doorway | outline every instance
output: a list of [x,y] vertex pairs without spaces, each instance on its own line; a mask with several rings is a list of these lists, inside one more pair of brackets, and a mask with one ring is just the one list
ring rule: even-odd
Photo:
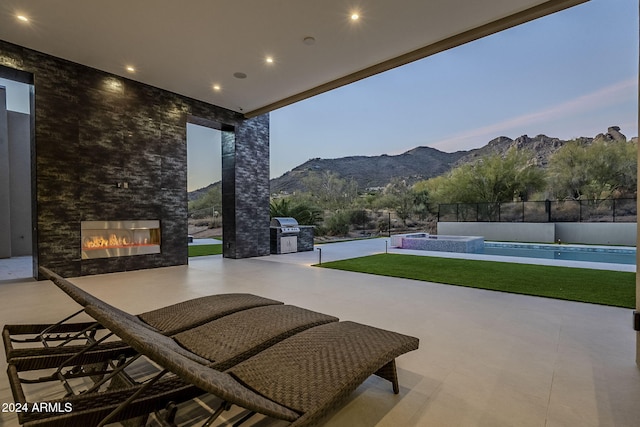
[[206,123],[199,119],[197,124],[192,122],[187,122],[187,183],[188,205],[188,237],[191,254],[205,255],[222,253],[222,158],[222,132],[216,123]]
[[0,281],[29,280],[33,278],[32,194],[31,159],[33,89],[32,84],[5,78],[0,73]]

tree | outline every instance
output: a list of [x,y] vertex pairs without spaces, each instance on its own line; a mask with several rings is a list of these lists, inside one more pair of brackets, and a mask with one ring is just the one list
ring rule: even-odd
[[509,202],[516,199],[527,200],[529,195],[544,188],[545,183],[544,172],[531,161],[532,155],[527,151],[522,151],[512,148],[503,156],[496,154],[484,157],[473,163],[465,164],[454,169],[447,175],[430,179],[425,185],[431,196],[431,200],[436,203],[473,203],[486,202],[490,203]]
[[412,191],[414,200],[414,213],[418,215],[421,220],[425,220],[431,212],[431,208],[429,192],[426,187],[425,182],[427,181],[422,181],[417,183],[412,187]]
[[415,198],[411,188],[407,185],[406,181],[396,177],[394,177],[384,190],[381,197],[377,201],[378,207],[387,208],[395,210],[397,216],[402,220],[404,225],[406,226],[406,222],[410,217],[414,210],[415,204]]
[[336,173],[328,171],[320,173],[312,173],[303,179],[303,183],[307,190],[308,195],[312,203],[327,209],[342,209],[348,207],[357,196],[357,184],[354,179],[349,180],[343,179]]
[[575,199],[587,198],[592,199],[600,199],[627,195],[635,193],[637,188],[637,145],[631,142],[621,141],[604,141],[600,140],[588,145],[582,141],[574,140],[569,142],[555,153],[549,164],[549,185],[557,198],[563,199],[567,197]]

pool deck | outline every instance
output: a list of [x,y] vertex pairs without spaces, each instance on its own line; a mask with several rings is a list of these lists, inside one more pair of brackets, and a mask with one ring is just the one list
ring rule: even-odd
[[304,252],[263,257],[261,258],[269,261],[308,265],[319,263],[320,251],[323,262],[333,261],[389,252],[387,253],[450,258],[478,260],[554,266],[616,271],[636,272],[636,265],[591,262],[534,258],[462,253],[416,250],[403,249],[391,247],[389,238],[380,238],[334,243],[316,244],[314,252]]

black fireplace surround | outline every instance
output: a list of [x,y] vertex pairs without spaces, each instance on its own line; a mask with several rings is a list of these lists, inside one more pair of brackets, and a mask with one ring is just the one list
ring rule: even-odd
[[[248,119],[235,112],[38,52],[0,40],[0,77],[35,84],[32,99],[32,176],[34,244],[33,249],[35,278],[38,265],[43,265],[66,277],[187,264],[187,197],[186,122],[208,125],[222,130],[222,151],[224,256],[234,258],[269,255],[269,116],[264,115]],[[107,258],[82,259],[81,222],[86,221],[125,221],[155,218],[161,222],[162,234],[159,253]]]

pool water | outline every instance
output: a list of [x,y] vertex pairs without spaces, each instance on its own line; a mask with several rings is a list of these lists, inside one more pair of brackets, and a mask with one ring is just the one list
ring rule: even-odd
[[480,253],[488,255],[496,255],[535,258],[564,260],[606,263],[629,264],[636,265],[636,252],[635,248],[623,247],[625,248],[595,246],[563,245],[526,244],[491,242],[485,242],[485,247]]

